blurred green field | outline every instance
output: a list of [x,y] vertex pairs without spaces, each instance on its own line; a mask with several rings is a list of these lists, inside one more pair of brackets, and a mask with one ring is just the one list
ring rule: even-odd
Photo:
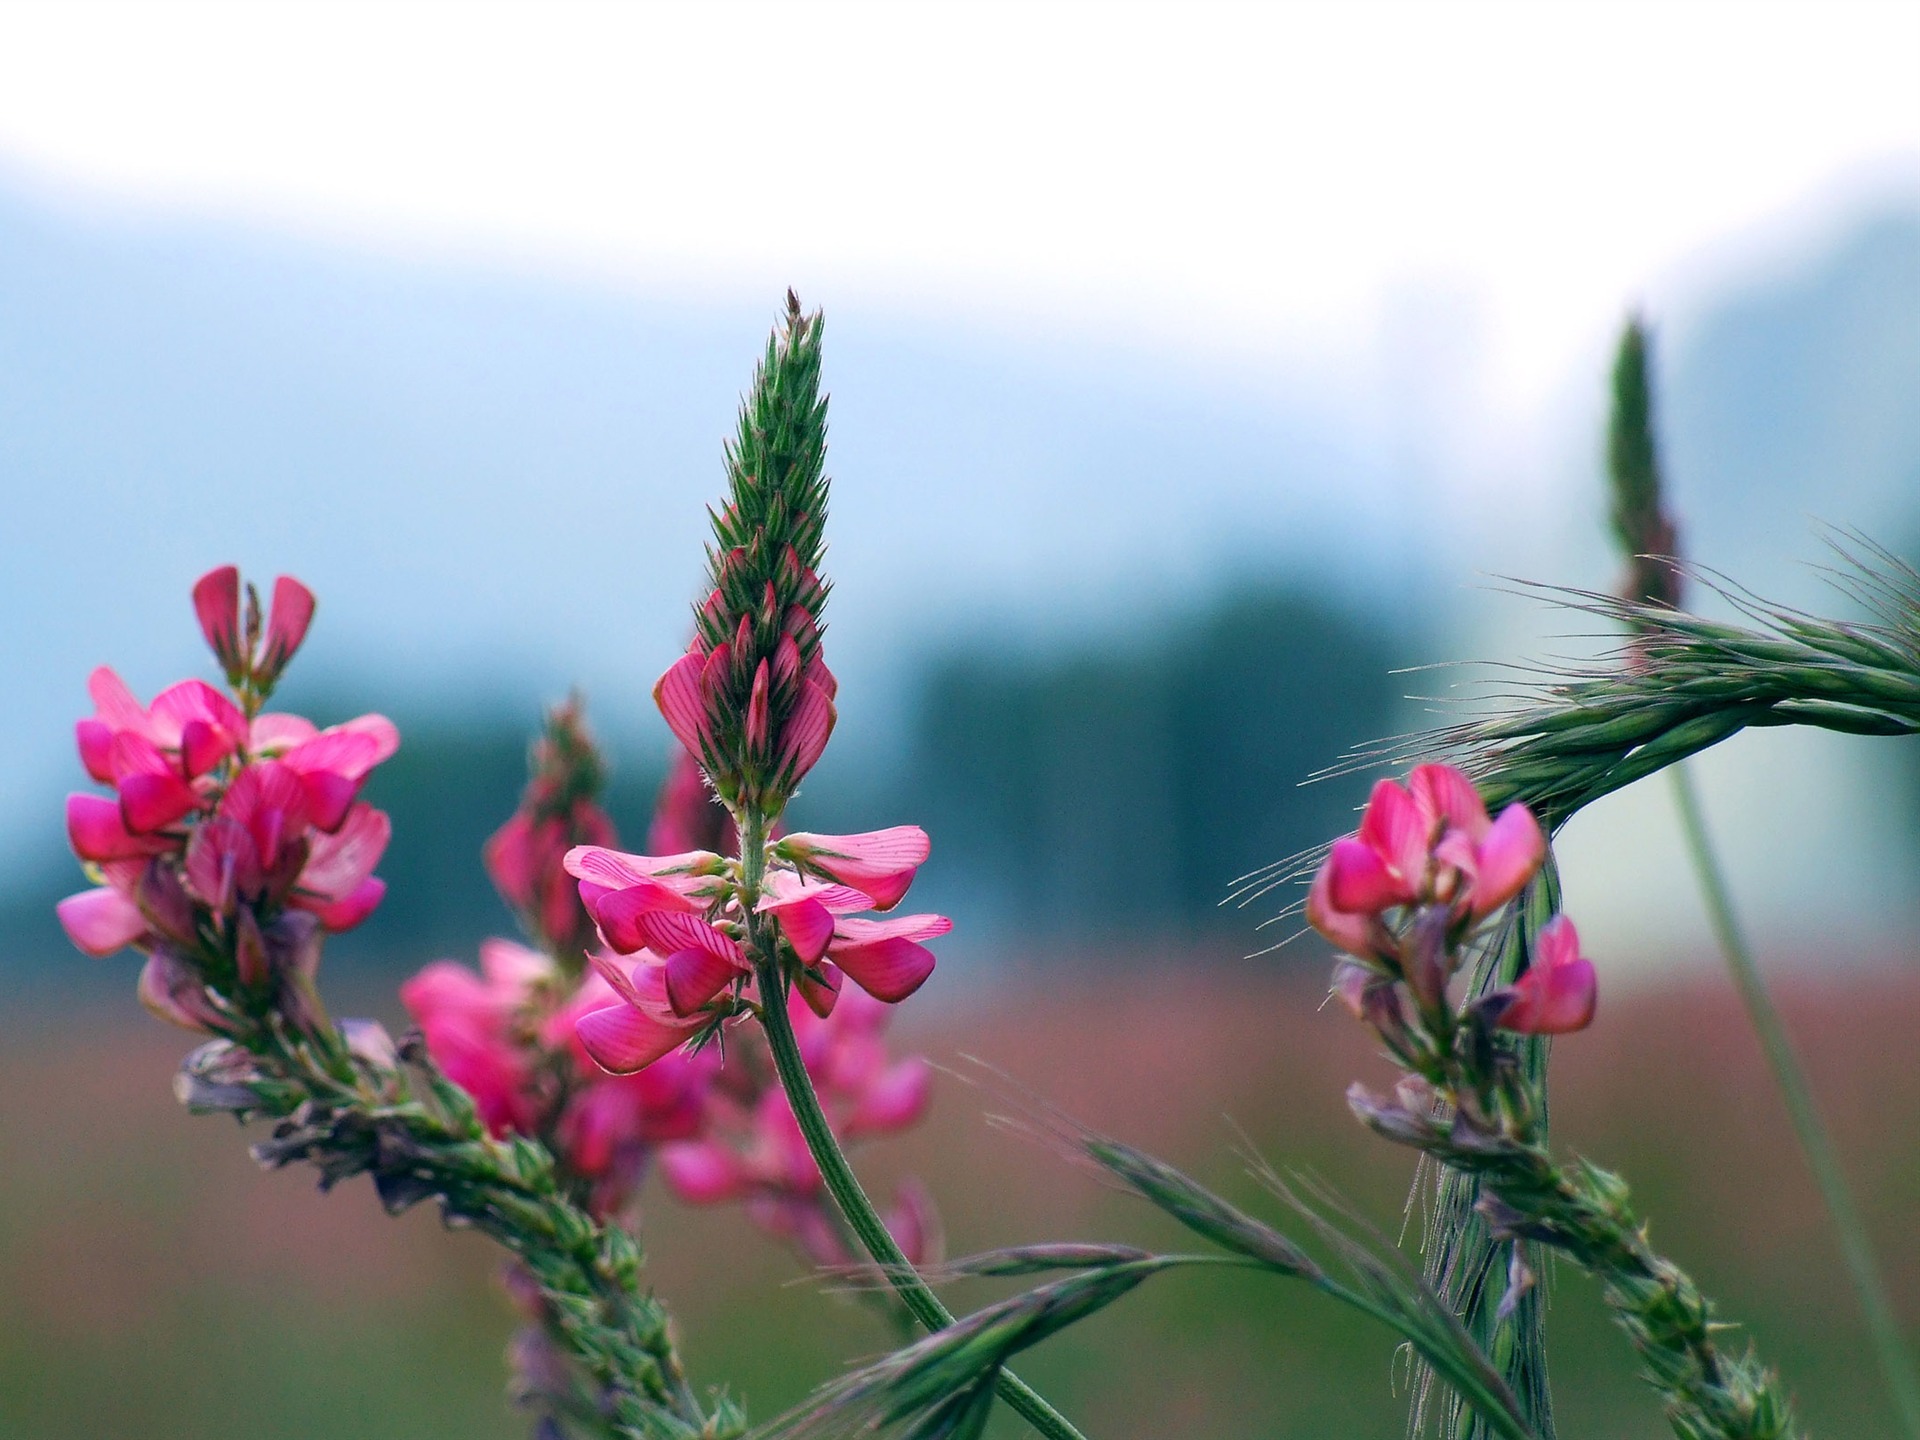
[[[187,1116],[169,1097],[170,1071],[190,1042],[135,1012],[129,968],[125,1004],[108,1011],[12,1010],[0,1027],[0,1436],[18,1440],[508,1437],[529,1428],[503,1401],[501,1352],[511,1322],[486,1241],[441,1230],[431,1213],[388,1221],[362,1181],[321,1197],[301,1173],[259,1173],[231,1124]],[[901,1040],[949,1062],[962,1050],[986,1058],[1078,1118],[1163,1155],[1271,1214],[1232,1156],[1236,1121],[1267,1156],[1330,1180],[1387,1231],[1398,1228],[1410,1162],[1354,1127],[1339,1098],[1350,1078],[1384,1074],[1353,1024],[1319,1009],[1312,979],[1247,969],[1176,971],[1130,963],[1106,971],[1049,969],[969,1001],[919,1000],[901,1015]],[[1725,986],[1705,979],[1668,992],[1606,996],[1599,1027],[1558,1047],[1554,1116],[1559,1139],[1628,1174],[1660,1244],[1698,1277],[1787,1375],[1813,1433],[1836,1438],[1892,1434],[1863,1331],[1757,1054]],[[1022,1368],[1096,1437],[1397,1437],[1404,1429],[1402,1378],[1385,1333],[1302,1290],[1267,1278],[1168,1277],[1028,1357]],[[650,1187],[644,1227],[656,1285],[678,1318],[696,1380],[728,1383],[767,1419],[848,1360],[887,1348],[888,1333],[862,1309],[797,1277],[794,1263],[731,1210],[689,1212]],[[1920,1079],[1915,1073],[1920,984],[1910,965],[1787,990],[1785,1001],[1911,1328],[1920,1317]],[[1172,1244],[1171,1226],[1040,1149],[983,1123],[994,1098],[946,1078],[925,1130],[862,1159],[871,1176],[916,1170],[941,1199],[952,1253],[1023,1240],[1082,1238]],[[1555,1281],[1551,1322],[1560,1431],[1569,1440],[1668,1433],[1586,1283],[1563,1271]]]

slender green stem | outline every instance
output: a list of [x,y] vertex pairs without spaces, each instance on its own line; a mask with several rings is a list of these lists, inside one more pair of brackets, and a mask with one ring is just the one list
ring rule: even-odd
[[1881,1370],[1908,1439],[1920,1440],[1920,1385],[1862,1221],[1803,1072],[1734,913],[1729,890],[1709,836],[1694,785],[1684,763],[1669,769],[1683,836],[1713,930],[1784,1099],[1796,1136],[1822,1195],[1865,1317]]
[[[743,904],[755,963],[763,1026],[777,1071],[799,1127],[824,1181],[852,1230],[917,1321],[931,1333],[953,1324],[955,1317],[919,1275],[888,1230],[840,1148],[808,1075],[785,1003],[787,986],[776,964],[772,937],[753,908],[764,869],[766,821],[750,808],[740,824]],[[1079,1430],[1011,1370],[1002,1369],[996,1387],[1002,1399],[1048,1440],[1086,1440]]]

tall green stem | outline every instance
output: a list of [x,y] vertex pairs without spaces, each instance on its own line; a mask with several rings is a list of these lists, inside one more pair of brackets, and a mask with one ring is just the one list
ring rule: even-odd
[[[766,818],[750,808],[740,821],[742,899],[754,961],[764,1029],[779,1078],[809,1150],[844,1217],[872,1260],[881,1268],[906,1307],[929,1332],[945,1329],[956,1319],[919,1275],[886,1227],[839,1146],[806,1069],[786,1006],[786,984],[775,960],[774,938],[754,908],[765,867]],[[1001,1397],[1048,1440],[1085,1440],[1080,1431],[1012,1371],[1003,1369],[996,1384]]]
[[1685,764],[1675,764],[1669,771],[1683,836],[1715,936],[1784,1099],[1798,1141],[1819,1188],[1865,1317],[1881,1370],[1908,1439],[1920,1440],[1920,1385],[1872,1250],[1871,1244],[1803,1072],[1734,913],[1728,887],[1709,836],[1693,782]]

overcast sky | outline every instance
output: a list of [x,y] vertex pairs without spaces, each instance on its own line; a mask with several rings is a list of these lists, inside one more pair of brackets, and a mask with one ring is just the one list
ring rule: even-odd
[[1787,253],[1862,201],[1920,181],[1920,5],[1864,3],[1079,5],[159,4],[122,6],[13,4],[0,8],[0,159],[55,185],[283,224],[376,246],[584,267],[650,289],[766,292],[795,280],[828,305],[884,298],[990,325],[1082,331],[1144,325],[1201,352],[1283,351],[1322,358],[1369,349],[1405,295],[1440,296],[1475,333],[1489,402],[1527,408],[1610,333],[1625,303],[1663,300],[1703,266],[1725,269],[1731,250]]

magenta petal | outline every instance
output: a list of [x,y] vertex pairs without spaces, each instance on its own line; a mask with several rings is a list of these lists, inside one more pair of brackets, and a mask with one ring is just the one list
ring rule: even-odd
[[359,782],[333,772],[324,770],[305,773],[300,776],[313,826],[324,832],[330,832],[338,828],[350,809],[359,791]]
[[95,719],[84,719],[76,723],[75,731],[77,747],[83,766],[90,778],[103,783],[110,783],[112,779],[111,749],[115,732],[105,722]]
[[1538,933],[1532,964],[1549,969],[1566,965],[1580,959],[1580,940],[1574,923],[1564,914],[1555,915]]
[[911,940],[895,937],[832,950],[833,959],[847,975],[875,998],[890,1003],[897,1003],[914,993],[934,971],[936,961],[931,951]]
[[693,1015],[723,990],[741,971],[739,966],[704,949],[690,948],[672,952],[665,962],[666,995],[674,1014],[683,1018]]
[[660,1153],[661,1170],[669,1186],[682,1202],[695,1205],[717,1203],[736,1198],[745,1187],[746,1177],[738,1160],[727,1147],[716,1142],[701,1141],[668,1145]]
[[697,653],[689,652],[668,669],[656,684],[654,698],[671,731],[684,747],[697,757],[705,753],[708,734],[705,693],[701,678],[705,662]]
[[1350,913],[1371,914],[1392,906],[1407,903],[1414,897],[1400,876],[1391,871],[1372,847],[1352,837],[1344,837],[1334,843],[1326,862],[1329,901],[1336,909]]
[[90,674],[87,688],[96,710],[96,718],[116,733],[129,730],[145,734],[149,726],[148,714],[118,675],[110,667],[99,666]]
[[883,1134],[910,1127],[923,1117],[931,1100],[932,1069],[924,1059],[910,1058],[890,1067],[864,1089],[858,1104],[845,1124],[845,1135],[850,1138],[863,1134]]
[[257,850],[246,828],[228,819],[212,817],[196,827],[187,849],[185,860],[186,883],[198,900],[222,914],[231,912],[237,898],[250,898],[258,892],[263,881]]
[[844,944],[862,945],[881,940],[899,938],[915,941],[925,941],[950,933],[953,927],[952,919],[936,914],[914,914],[877,920],[843,918],[837,921],[833,950]]
[[294,897],[293,903],[312,912],[328,932],[339,933],[357,926],[370,915],[384,897],[387,885],[379,877],[369,877],[343,898],[328,902],[313,901],[299,896]]
[[1472,781],[1459,769],[1446,764],[1428,763],[1414,767],[1409,777],[1409,789],[1417,805],[1429,821],[1444,821],[1448,827],[1463,831],[1477,844],[1487,832],[1489,820],[1485,805]]
[[315,726],[303,717],[289,713],[271,712],[257,716],[251,723],[247,742],[250,752],[257,757],[282,754],[313,738],[318,732]]
[[610,947],[620,954],[630,954],[650,946],[646,931],[641,928],[641,918],[650,913],[663,910],[682,913],[698,909],[698,905],[659,882],[643,878],[636,882],[592,900],[583,899]]
[[112,887],[101,887],[76,894],[59,902],[56,909],[59,920],[71,941],[84,953],[98,957],[109,955],[139,939],[148,929],[147,920],[132,899]]
[[[130,772],[118,782],[122,814],[129,831],[152,832],[172,824],[198,807],[198,796],[186,782],[170,770]],[[122,735],[115,745],[133,738]]]
[[849,835],[798,833],[786,837],[777,845],[778,853],[787,860],[802,863],[870,896],[876,909],[887,910],[899,902],[911,884],[918,866],[925,862],[931,847],[926,831],[917,826],[907,825]]
[[632,1074],[668,1054],[686,1039],[689,1030],[660,1024],[630,1005],[620,1004],[582,1014],[576,1022],[576,1034],[586,1052],[602,1068],[617,1075]]
[[797,781],[809,772],[821,757],[829,740],[836,721],[836,710],[826,691],[810,679],[802,679],[794,707],[782,728],[778,769],[792,781]]
[[106,797],[89,794],[73,794],[68,797],[66,814],[69,839],[75,854],[84,860],[99,862],[140,858],[163,852],[173,843],[163,838],[135,835],[126,826],[118,803]]
[[697,949],[738,969],[744,969],[745,965],[739,945],[734,939],[692,914],[655,910],[642,913],[636,920],[636,927],[645,939],[647,948],[660,955],[670,955],[682,949]]
[[391,822],[386,813],[366,804],[356,805],[335,833],[314,835],[307,861],[299,876],[300,890],[324,901],[340,899],[359,889],[380,861],[391,838]]
[[313,593],[299,581],[289,576],[276,577],[268,621],[261,669],[268,677],[277,676],[304,641],[317,604]]
[[809,1010],[821,1019],[829,1018],[834,1011],[843,986],[843,972],[834,964],[823,962],[818,965],[801,971],[795,978],[794,987]]
[[1403,881],[1410,899],[1412,888],[1421,883],[1426,871],[1428,848],[1434,837],[1432,820],[1425,815],[1408,791],[1392,780],[1377,781],[1368,801],[1356,838],[1370,849]]
[[805,898],[775,908],[773,913],[785,937],[803,964],[812,964],[824,953],[834,932],[835,917],[820,900]]
[[1509,805],[1487,831],[1478,849],[1478,868],[1471,895],[1471,909],[1475,915],[1489,915],[1521,892],[1539,869],[1547,853],[1547,839],[1534,817],[1523,804]]
[[1305,908],[1305,918],[1312,927],[1338,948],[1351,954],[1366,955],[1370,949],[1371,921],[1368,915],[1348,912],[1335,907],[1330,898],[1331,860],[1330,856],[1322,864],[1311,886]]
[[231,673],[237,670],[239,655],[239,573],[236,566],[226,565],[215,569],[202,576],[192,589],[192,602],[204,637],[225,671]]
[[601,951],[591,951],[588,956],[589,963],[595,971],[622,1000],[631,1005],[640,1006],[641,999],[629,969],[621,962]]

